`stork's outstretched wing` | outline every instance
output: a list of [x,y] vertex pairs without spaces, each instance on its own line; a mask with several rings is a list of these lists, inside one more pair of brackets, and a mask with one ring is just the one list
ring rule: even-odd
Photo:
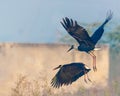
[[85,74],[84,72],[85,68],[84,69],[84,64],[80,63],[73,63],[71,64],[63,65],[61,68],[52,80],[51,83],[53,87],[58,88],[64,84],[64,85],[68,85],[77,80],[77,79]]
[[101,37],[104,31],[104,27],[106,24],[107,23],[112,19],[112,17],[113,13],[111,11],[107,13],[107,17],[103,24],[95,31],[91,37],[92,40],[95,45]]
[[77,24],[77,21],[73,21],[73,20],[66,17],[64,19],[63,17],[63,22],[61,22],[62,25],[66,30],[69,34],[77,40],[80,45],[81,41],[91,41],[91,39],[87,31],[81,26]]

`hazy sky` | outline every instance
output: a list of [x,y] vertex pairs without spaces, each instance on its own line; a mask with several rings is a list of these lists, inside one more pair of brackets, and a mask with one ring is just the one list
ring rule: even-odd
[[107,11],[111,9],[114,13],[114,17],[113,20],[119,20],[120,18],[120,0],[0,0],[0,42],[30,42],[43,43],[56,42],[56,41],[59,36],[59,31],[65,33],[65,31],[63,27],[61,26],[60,21],[62,18],[67,16],[72,18],[78,21],[79,22],[100,22],[104,21],[106,14]]

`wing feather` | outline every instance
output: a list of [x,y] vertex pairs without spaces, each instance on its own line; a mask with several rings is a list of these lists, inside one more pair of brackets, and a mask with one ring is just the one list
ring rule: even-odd
[[72,37],[76,39],[79,44],[82,42],[80,41],[91,41],[91,39],[88,33],[82,26],[78,25],[77,21],[72,22],[74,21],[73,20],[66,17],[63,19],[63,22],[61,22],[62,25],[65,29]]
[[51,82],[52,86],[58,88],[63,85],[67,85],[72,84],[72,82],[76,81],[78,78],[84,75],[84,71],[85,67],[84,69],[84,64],[80,63],[74,63],[70,64],[64,65],[62,67],[55,76],[52,80]]
[[102,36],[104,32],[104,27],[112,18],[113,13],[111,11],[106,15],[108,15],[106,19],[100,27],[95,31],[91,37],[92,40],[95,45]]

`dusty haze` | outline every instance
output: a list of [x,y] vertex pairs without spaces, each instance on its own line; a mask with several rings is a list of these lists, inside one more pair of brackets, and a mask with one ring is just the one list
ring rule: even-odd
[[[69,47],[68,45],[60,44],[34,44],[28,43],[30,44],[14,43],[1,43],[0,46],[0,90],[0,96],[9,96],[12,88],[15,86],[15,83],[19,74],[26,75],[30,77],[31,78],[35,78],[38,76],[44,77],[47,79],[45,80],[41,80],[41,84],[45,82],[46,81],[48,82],[48,86],[50,86],[50,82],[54,75],[56,74],[57,70],[55,71],[51,70],[55,67],[56,67],[61,64],[67,64],[73,62],[82,62],[86,64],[92,69],[92,63],[93,60],[91,56],[85,53],[74,51],[72,51],[68,53],[65,51],[67,51]],[[73,90],[70,92],[74,92],[78,90],[79,86],[84,86],[88,88],[92,86],[106,86],[108,82],[109,76],[109,47],[106,45],[102,45],[101,48],[101,50],[95,52],[95,53],[97,57],[97,67],[98,71],[97,72],[93,72],[93,69],[89,74],[89,76],[93,82],[94,83],[90,83],[86,84],[84,81],[83,77],[78,80],[71,85],[62,87],[67,91]],[[54,90],[59,92],[61,91],[60,89]]]

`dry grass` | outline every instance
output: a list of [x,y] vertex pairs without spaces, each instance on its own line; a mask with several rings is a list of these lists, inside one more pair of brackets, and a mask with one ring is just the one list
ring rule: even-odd
[[[65,92],[64,88],[63,90],[62,88],[62,93],[60,92],[56,93],[54,92],[55,88],[53,91],[53,88],[51,88],[46,80],[46,78],[40,77],[35,80],[29,80],[31,79],[26,76],[21,76],[21,74],[18,78],[17,83],[16,81],[15,86],[16,87],[12,88],[12,91],[11,96],[120,96],[120,82],[119,80],[115,80],[109,84],[109,86],[105,88],[102,88],[98,87],[98,86],[93,88],[87,89],[83,87],[80,87],[78,91],[72,94],[69,92]],[[44,80],[44,83],[43,81],[41,85],[41,80]]]
[[[38,77],[36,80],[32,80],[26,76],[24,76],[20,75],[18,78],[17,83],[16,81],[15,86],[16,87],[12,88],[12,91],[11,96],[53,96],[53,94],[51,88],[49,87],[45,77],[43,78]],[[44,79],[44,83],[41,83],[41,79],[43,81]]]

